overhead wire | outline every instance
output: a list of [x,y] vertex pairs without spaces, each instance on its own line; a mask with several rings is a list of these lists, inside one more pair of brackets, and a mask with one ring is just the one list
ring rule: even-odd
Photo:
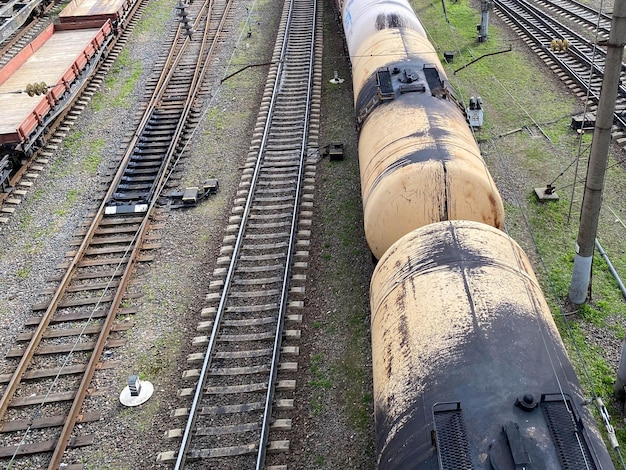
[[[533,302],[532,297],[528,283],[524,282],[524,287],[528,303],[533,313],[546,356],[549,363],[563,402],[569,414],[573,428],[577,430],[576,421],[564,388],[565,384],[562,381],[557,370],[558,365],[562,371],[563,366],[560,362],[558,355],[555,354],[554,348],[550,348],[549,343],[546,337],[546,326],[541,318],[541,314],[535,302]],[[552,145],[554,144],[532,116],[526,111],[498,78],[492,75],[492,77],[516,104],[516,105],[522,109],[531,122],[535,123],[542,133]],[[509,237],[510,247],[517,264],[518,272],[522,276],[524,276],[523,262],[519,257],[514,245],[513,239],[505,226],[504,230]],[[576,441],[581,454],[584,459],[586,468],[590,470],[591,464],[588,460],[579,433],[575,433]],[[476,96],[478,88],[470,72],[469,80]],[[460,56],[464,59],[464,55],[460,53],[460,49],[456,40],[456,35],[451,30],[450,35],[453,38]],[[475,129],[470,126],[474,139],[477,140]],[[457,78],[457,89],[462,89]],[[516,200],[518,207],[522,207],[520,201]],[[514,197],[518,200],[517,193],[513,191]],[[501,156],[501,152],[495,151],[496,155]],[[448,22],[450,31],[453,26]],[[504,172],[508,175],[513,174],[510,172]],[[494,141],[493,135],[491,141]]]

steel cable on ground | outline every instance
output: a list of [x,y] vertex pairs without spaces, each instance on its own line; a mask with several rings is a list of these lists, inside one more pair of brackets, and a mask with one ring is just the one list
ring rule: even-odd
[[[595,391],[594,383],[573,332],[572,326],[568,320],[557,292],[556,288],[540,250],[529,221],[521,203],[521,199],[515,190],[511,190],[513,197],[518,208],[539,259],[543,271],[548,281],[553,299],[559,307],[559,312],[575,350],[590,390],[590,394],[600,413],[604,425],[612,440],[616,444],[614,429],[610,423],[608,413],[601,400]],[[491,75],[492,79],[496,81],[514,102],[541,131],[550,143],[554,144],[537,123],[528,111],[520,104],[496,76]],[[496,137],[490,129],[490,137],[489,142],[493,147],[501,165],[507,170],[508,166],[496,143]],[[446,21],[452,37],[460,57],[464,57],[455,35],[451,24]],[[618,456],[622,469],[626,470],[626,464],[618,445],[613,447]],[[470,71],[469,81],[473,89],[477,91],[476,83],[473,79]],[[504,174],[510,178],[513,172],[505,170]],[[561,385],[555,369],[552,365],[556,380]],[[543,327],[539,329],[545,346],[545,339],[543,335]],[[457,90],[463,89],[457,79]],[[505,223],[504,230],[512,240]],[[586,112],[589,92],[584,106]],[[472,133],[476,139],[475,130],[470,126]],[[429,34],[429,39],[435,46],[436,44]],[[598,23],[601,13],[601,9],[598,13]],[[579,160],[580,154],[575,160]],[[550,357],[551,365],[553,359]],[[535,314],[538,314],[535,307]],[[594,44],[594,54],[596,49]],[[508,185],[513,188],[513,184]]]
[[[94,305],[90,314],[87,318],[81,331],[74,342],[71,349],[66,355],[65,359],[54,378],[42,400],[42,402],[34,412],[31,417],[31,421],[29,425],[24,431],[24,436],[17,445],[14,453],[8,463],[8,468],[10,468],[18,454],[20,447],[26,444],[25,440],[31,431],[35,420],[40,416],[42,409],[47,403],[47,399],[50,395],[58,382],[64,369],[68,364],[74,353],[77,346],[82,338],[86,337],[85,330],[89,327],[89,323],[94,319],[94,315],[103,302],[103,299],[108,292],[117,275],[116,274],[124,263],[120,261],[108,281],[99,299]],[[127,256],[133,246],[136,242],[139,231],[129,243],[126,249],[123,253],[122,259]]]

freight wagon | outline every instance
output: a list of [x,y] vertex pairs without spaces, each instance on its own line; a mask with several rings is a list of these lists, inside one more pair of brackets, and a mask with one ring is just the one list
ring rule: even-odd
[[[105,53],[112,38],[112,26],[110,20],[51,25],[0,70],[0,161],[4,167],[9,166],[11,172],[16,171],[39,148],[43,145],[46,131],[78,93]],[[7,180],[2,180],[3,190]]]
[[0,45],[6,40],[16,31],[32,16],[40,14],[49,2],[49,0],[9,0],[0,4]]
[[101,20],[110,20],[113,26],[114,30],[118,31],[124,27],[135,3],[135,0],[72,0],[59,14],[59,20],[62,24],[88,21]]
[[377,439],[376,454],[378,469],[419,470],[499,470],[614,469],[613,464],[588,405],[529,260],[518,244],[504,233],[504,206],[466,119],[464,107],[455,98],[438,55],[407,0],[335,0],[341,16],[352,67],[355,114],[359,137],[359,159],[366,239],[377,263],[370,286],[374,407]]

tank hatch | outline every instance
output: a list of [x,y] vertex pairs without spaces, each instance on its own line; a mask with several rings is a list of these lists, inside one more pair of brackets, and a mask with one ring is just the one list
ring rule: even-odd
[[424,65],[423,69],[426,80],[430,90],[433,96],[439,96],[444,94],[444,82],[441,80],[439,72],[434,65]]
[[514,422],[510,421],[503,425],[502,430],[502,435],[497,438],[491,447],[489,454],[490,462],[494,470],[545,470],[545,464],[535,444],[529,439],[521,435],[518,424]]
[[356,106],[357,118],[357,129],[360,130],[362,124],[373,110],[383,103],[394,100],[395,98],[395,93],[391,71],[387,68],[380,68],[367,80],[359,94]]
[[384,69],[379,69],[376,73],[377,82],[379,89],[380,96],[382,101],[393,99],[395,96],[390,72],[388,68]]
[[[488,468],[492,470],[551,470],[555,469],[568,470],[599,470],[601,466],[591,448],[590,437],[571,398],[567,395],[556,394],[542,394],[538,401],[532,394],[522,395],[511,404],[510,420],[505,418],[499,432],[491,438],[487,438],[488,448],[484,448],[476,442],[475,436],[468,438],[465,419],[460,402],[447,402],[435,403],[432,408],[433,421],[432,443],[435,448],[440,470],[472,470]],[[467,416],[473,415],[469,411]]]
[[407,68],[405,63],[401,66],[385,67],[379,69],[369,77],[363,85],[358,97],[355,105],[357,118],[357,129],[359,130],[372,111],[382,104],[392,101],[400,95],[411,93],[426,93],[426,88],[425,81],[422,73],[417,69]]
[[449,403],[437,403],[433,405],[434,437],[439,459],[440,468],[448,470],[472,470],[473,468],[470,458],[469,447],[463,415],[460,402],[451,402]]

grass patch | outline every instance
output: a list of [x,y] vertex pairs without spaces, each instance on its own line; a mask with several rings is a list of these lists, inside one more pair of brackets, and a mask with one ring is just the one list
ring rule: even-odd
[[102,161],[102,150],[105,144],[105,139],[94,139],[89,142],[89,150],[87,156],[83,159],[81,164],[82,168],[86,171],[91,175],[97,174],[98,167]]
[[84,133],[80,131],[74,131],[66,137],[63,142],[63,146],[70,151],[71,154],[77,154],[82,145],[82,141],[84,137]]
[[205,115],[205,119],[208,124],[207,129],[204,134],[209,137],[218,135],[220,131],[224,130],[224,125],[226,118],[224,114],[217,108],[210,108]]
[[171,0],[152,0],[142,16],[141,20],[138,24],[134,32],[136,35],[143,35],[147,33],[151,33],[160,34],[164,33],[167,20],[172,16],[175,3]]
[[18,270],[16,274],[19,279],[27,279],[30,273],[30,267],[23,267],[19,269]]
[[[68,149],[71,155],[80,159],[80,169],[90,175],[96,175],[98,167],[102,160],[102,150],[105,144],[105,139],[100,138],[96,139],[92,139],[84,133],[80,131],[74,131],[64,139],[63,144],[66,149]],[[60,176],[68,174],[70,170],[67,164],[59,161],[55,163],[51,170],[55,175]]]
[[175,361],[180,348],[182,337],[182,333],[178,331],[170,331],[153,341],[149,349],[148,349],[140,355],[137,362],[138,366],[137,374],[141,380],[157,381],[161,377],[165,377],[171,375],[176,364]]
[[328,375],[327,367],[323,363],[323,358],[321,354],[315,354],[311,359],[311,378],[308,383],[308,385],[313,391],[313,396],[310,407],[312,415],[316,416],[323,412],[325,395],[332,386],[331,380]]
[[136,85],[143,71],[142,65],[140,61],[131,59],[128,49],[124,49],[119,55],[105,80],[104,85],[106,92],[97,92],[91,100],[91,106],[96,112],[106,108],[114,107],[128,109],[131,103],[129,97]]
[[67,192],[65,196],[65,200],[62,202],[61,206],[54,210],[54,213],[59,216],[65,216],[72,208],[78,199],[80,192],[76,189],[72,189]]
[[311,374],[313,378],[309,382],[309,386],[315,389],[327,389],[331,388],[331,382],[329,378],[326,374],[322,366],[323,359],[320,354],[315,354],[311,360]]

